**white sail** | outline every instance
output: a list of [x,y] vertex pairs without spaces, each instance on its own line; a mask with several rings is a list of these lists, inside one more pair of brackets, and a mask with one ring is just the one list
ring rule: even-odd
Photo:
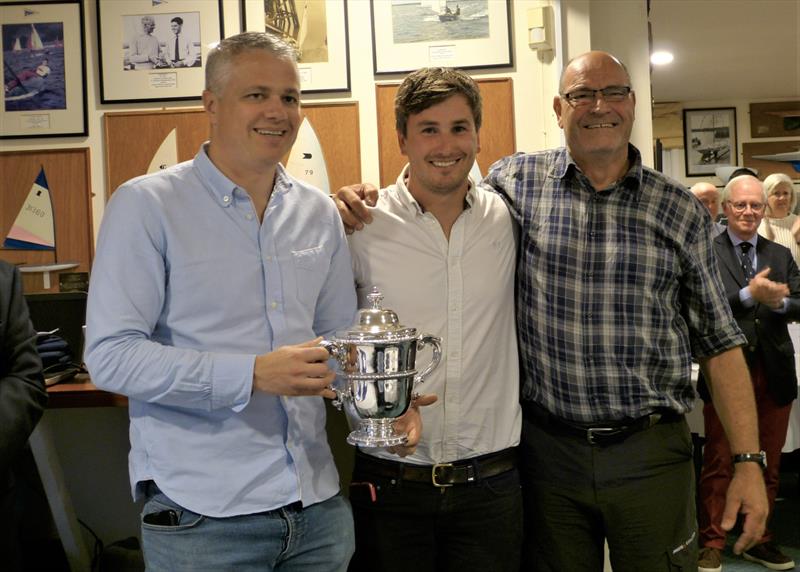
[[304,3],[302,16],[300,20],[298,35],[297,40],[297,45],[298,49],[302,51],[305,40],[307,35],[308,29],[308,2]]
[[29,42],[29,48],[36,50],[40,50],[44,49],[42,41],[34,25],[31,24],[32,33]]
[[163,140],[153,156],[148,167],[147,173],[154,173],[175,165],[178,163],[177,137],[177,128],[173,128]]
[[19,37],[17,37],[13,45],[12,51],[17,52],[23,51],[22,50],[21,43]]
[[298,132],[298,136],[292,149],[286,167],[287,171],[294,177],[320,189],[326,193],[330,193],[330,186],[324,157],[320,143],[308,119],[304,118]]
[[44,168],[42,167],[27,196],[4,242],[3,247],[27,250],[55,250],[55,239],[54,218],[51,199]]

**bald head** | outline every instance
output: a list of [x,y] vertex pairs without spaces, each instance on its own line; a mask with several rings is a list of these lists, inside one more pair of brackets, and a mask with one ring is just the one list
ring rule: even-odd
[[559,91],[564,94],[565,88],[565,76],[569,76],[570,74],[602,69],[603,67],[614,66],[622,70],[626,79],[626,86],[631,84],[630,76],[626,67],[620,60],[610,53],[602,51],[590,51],[571,59],[563,69],[561,75],[559,85]]
[[699,182],[692,186],[690,192],[707,208],[713,220],[719,214],[720,204],[720,194],[716,186],[708,182]]

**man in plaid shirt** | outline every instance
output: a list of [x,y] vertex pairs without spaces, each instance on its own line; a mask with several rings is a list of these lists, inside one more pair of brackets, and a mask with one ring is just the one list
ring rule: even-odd
[[[522,369],[522,480],[526,525],[524,567],[550,571],[602,571],[604,541],[608,542],[614,572],[689,569],[698,565],[691,437],[684,416],[694,404],[690,372],[693,355],[711,382],[712,394],[735,455],[758,452],[755,405],[747,371],[740,347],[745,341],[727,306],[709,237],[712,222],[704,208],[685,188],[642,165],[639,151],[629,143],[634,117],[635,97],[627,70],[614,56],[603,52],[589,52],[574,59],[564,69],[554,107],[568,147],[529,154],[517,154],[495,163],[485,181],[504,197],[521,229],[517,281],[517,319]],[[764,530],[767,505],[761,468],[754,462],[738,463],[728,493],[724,525],[730,530],[739,512],[745,515],[742,533],[733,550],[738,553],[756,542]],[[337,201],[346,224],[359,228],[356,218],[369,219],[353,198],[364,191],[351,188],[339,191]]]

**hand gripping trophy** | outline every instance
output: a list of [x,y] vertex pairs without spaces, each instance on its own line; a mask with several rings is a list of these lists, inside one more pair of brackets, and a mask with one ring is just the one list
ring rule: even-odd
[[[346,330],[336,332],[333,340],[320,343],[337,361],[339,371],[345,381],[344,388],[334,388],[337,397],[333,404],[340,409],[343,405],[349,418],[359,420],[359,426],[347,438],[348,444],[369,447],[387,447],[405,443],[408,436],[396,433],[392,425],[393,420],[404,414],[416,396],[415,387],[439,365],[441,358],[441,338],[428,334],[417,334],[417,329],[400,324],[396,313],[381,306],[383,296],[376,286],[367,297],[370,307],[359,310],[358,323]],[[433,346],[432,360],[420,374],[416,368],[416,352],[429,344]]]

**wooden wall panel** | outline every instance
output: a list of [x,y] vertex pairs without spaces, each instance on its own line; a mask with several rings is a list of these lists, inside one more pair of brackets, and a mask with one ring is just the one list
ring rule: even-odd
[[[497,160],[513,153],[516,147],[514,125],[513,83],[510,78],[476,80],[483,99],[483,116],[480,134],[481,150],[477,158],[482,173],[486,176],[489,166]],[[376,89],[376,99],[378,119],[378,131],[380,166],[380,186],[384,187],[395,182],[399,173],[407,161],[399,150],[395,127],[394,100],[399,84],[377,84]]]
[[[0,152],[0,172],[2,176],[2,191],[0,195],[0,258],[15,264],[40,265],[57,263],[77,262],[80,266],[63,272],[88,272],[91,266],[93,251],[90,168],[90,150],[86,148],[70,149]],[[44,168],[52,199],[55,222],[56,251],[45,251],[6,249],[1,246],[42,167]],[[50,273],[50,289],[45,288],[43,275],[39,273],[23,274],[23,281],[26,292],[58,291],[58,272]]]
[[[163,140],[173,128],[177,128],[178,160],[183,161],[193,158],[200,146],[209,136],[208,120],[202,108],[170,111],[126,112],[105,113],[104,120],[106,144],[107,194],[111,194],[122,183],[132,178],[146,173],[153,156]],[[358,106],[355,102],[342,104],[303,104],[303,111],[317,134],[325,157],[331,189],[361,181]]]

